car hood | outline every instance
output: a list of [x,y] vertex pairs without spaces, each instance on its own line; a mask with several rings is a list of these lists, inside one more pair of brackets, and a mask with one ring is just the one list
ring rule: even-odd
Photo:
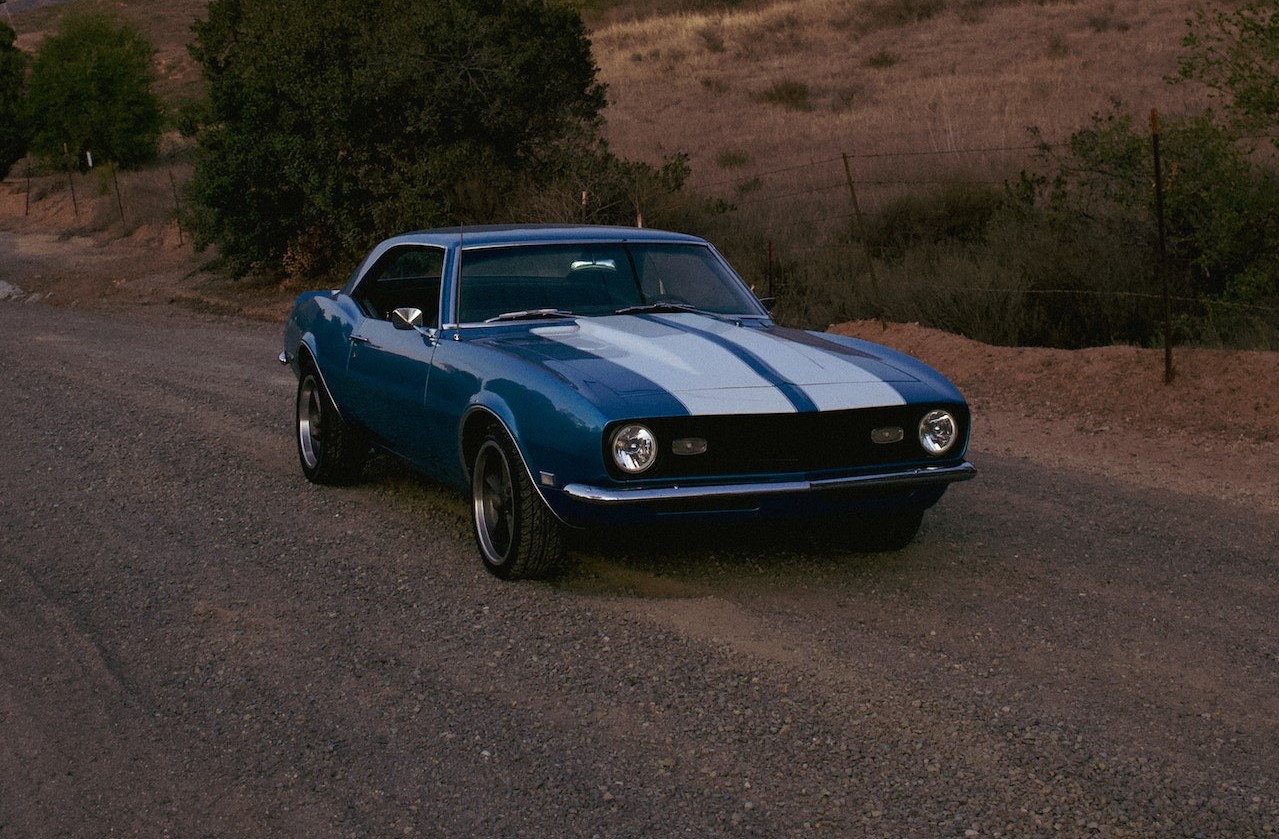
[[[782,413],[905,405],[908,394],[918,394],[924,381],[939,378],[930,368],[891,351],[872,354],[878,346],[816,333],[771,326],[744,325],[698,314],[653,314],[579,319],[570,323],[555,323],[492,339],[493,348],[546,368],[597,401],[623,401],[634,413],[675,412],[697,415]],[[956,393],[936,393],[934,398],[962,398]]]

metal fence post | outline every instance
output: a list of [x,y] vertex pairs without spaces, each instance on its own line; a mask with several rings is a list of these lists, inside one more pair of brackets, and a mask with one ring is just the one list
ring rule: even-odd
[[1162,286],[1164,325],[1164,351],[1165,361],[1164,380],[1165,384],[1171,383],[1174,377],[1174,371],[1172,353],[1172,332],[1170,291],[1166,268],[1166,230],[1164,208],[1164,193],[1160,144],[1160,132],[1157,110],[1152,109],[1150,116],[1155,185],[1155,205],[1157,228],[1157,260],[1155,269]]
[[886,329],[886,323],[883,303],[873,259],[873,255],[857,196],[848,155],[843,153],[842,158],[853,211],[852,230],[852,235],[862,240],[869,275],[881,328]]

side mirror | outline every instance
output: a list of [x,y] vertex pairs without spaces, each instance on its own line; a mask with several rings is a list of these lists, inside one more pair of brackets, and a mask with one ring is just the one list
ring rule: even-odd
[[771,312],[776,302],[776,298],[769,296],[767,297],[761,297],[757,298],[767,311]]
[[403,330],[418,329],[424,325],[424,316],[423,311],[415,307],[400,307],[391,312],[391,321],[395,329]]

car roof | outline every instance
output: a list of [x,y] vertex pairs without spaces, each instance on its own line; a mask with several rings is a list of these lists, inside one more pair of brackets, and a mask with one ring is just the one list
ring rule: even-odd
[[691,235],[655,229],[618,226],[585,225],[522,224],[518,225],[483,225],[430,229],[401,234],[386,240],[386,244],[415,244],[465,247],[503,245],[602,242],[657,242],[706,244],[705,240]]

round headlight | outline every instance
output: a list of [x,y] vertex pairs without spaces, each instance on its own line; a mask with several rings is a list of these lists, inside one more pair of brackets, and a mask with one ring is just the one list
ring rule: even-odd
[[934,456],[944,454],[954,445],[958,436],[958,425],[955,419],[949,412],[942,410],[934,410],[925,415],[919,425],[919,441],[927,453]]
[[613,434],[611,448],[614,461],[619,468],[627,473],[636,474],[643,472],[655,462],[657,455],[656,439],[651,431],[643,425],[629,424],[620,428]]

